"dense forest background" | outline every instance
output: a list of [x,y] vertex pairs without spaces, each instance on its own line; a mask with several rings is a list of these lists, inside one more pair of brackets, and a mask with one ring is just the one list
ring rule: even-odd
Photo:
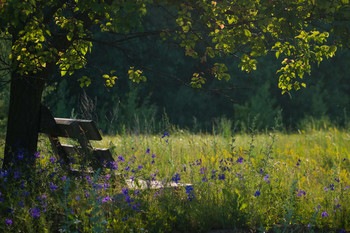
[[[100,38],[98,33],[94,37],[110,43],[95,43],[87,67],[68,77],[61,77],[59,72],[52,76],[44,96],[43,103],[48,106],[56,117],[94,119],[104,134],[112,134],[125,132],[140,133],[157,133],[168,129],[170,125],[196,132],[212,132],[213,128],[220,130],[229,128],[245,132],[254,119],[259,130],[265,130],[275,125],[275,116],[280,116],[285,130],[303,129],[307,126],[320,127],[333,124],[339,127],[350,128],[350,76],[347,71],[350,64],[350,51],[338,51],[335,58],[322,62],[319,66],[315,65],[310,76],[305,78],[307,88],[281,96],[281,90],[277,87],[278,79],[276,72],[281,62],[272,54],[261,59],[255,72],[248,74],[240,71],[237,59],[229,56],[220,58],[220,62],[224,61],[230,69],[231,78],[228,82],[215,80],[208,76],[208,81],[202,89],[194,89],[186,85],[195,72],[205,72],[216,60],[196,60],[186,56],[184,50],[174,41],[163,41],[157,32],[158,28],[163,28],[166,23],[170,29],[172,24],[159,12],[152,12],[158,16],[151,15],[144,19],[142,33],[137,33],[129,39],[122,35],[111,34],[109,38]],[[0,133],[5,134],[7,112],[9,97],[9,84],[3,81],[0,85]],[[130,81],[127,73],[131,65],[141,70],[148,81],[137,84]],[[111,88],[106,86],[102,75],[114,69],[118,77],[117,84]],[[92,82],[90,86],[81,88],[77,80],[84,76],[91,78]],[[3,58],[7,56],[9,45],[1,41],[0,51]],[[2,72],[2,80],[7,81],[6,73]]]

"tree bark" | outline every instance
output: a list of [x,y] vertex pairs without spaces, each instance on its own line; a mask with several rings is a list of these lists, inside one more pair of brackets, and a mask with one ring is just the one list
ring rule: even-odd
[[33,161],[34,154],[37,150],[37,146],[40,120],[40,104],[46,80],[45,72],[33,75],[22,76],[15,72],[12,73],[10,92],[10,103],[9,108],[6,141],[3,166],[4,169],[9,169],[15,162],[32,163],[29,161]]

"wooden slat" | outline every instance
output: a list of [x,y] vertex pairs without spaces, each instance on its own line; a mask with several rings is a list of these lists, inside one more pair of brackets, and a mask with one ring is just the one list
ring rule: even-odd
[[[112,155],[109,150],[110,149],[102,148],[93,148],[93,156],[101,162],[104,161],[109,162],[113,162],[114,160]],[[72,156],[77,154],[80,155],[84,154],[84,153],[81,147],[74,146],[65,144],[61,144],[61,146],[67,155]]]
[[[87,138],[85,139],[90,140],[102,140],[102,138],[100,134],[94,121],[90,120],[71,119],[63,118],[54,118],[56,125],[48,127],[44,126],[46,125],[41,125],[41,132],[44,133],[51,135],[55,137],[65,137],[74,138],[76,139],[82,136]],[[77,131],[78,132],[82,135],[77,135]]]

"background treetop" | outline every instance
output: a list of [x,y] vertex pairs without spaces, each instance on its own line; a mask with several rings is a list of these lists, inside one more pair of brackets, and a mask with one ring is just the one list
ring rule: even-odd
[[[303,79],[305,73],[309,74],[313,63],[319,64],[322,60],[333,56],[338,48],[349,44],[349,25],[350,9],[348,0],[329,1],[325,0],[276,0],[262,1],[256,0],[234,1],[161,1],[153,0],[108,1],[82,0],[38,1],[2,0],[0,12],[0,29],[8,39],[12,40],[11,68],[24,75],[41,71],[49,66],[58,67],[62,76],[71,75],[77,70],[85,67],[87,63],[86,57],[94,43],[114,43],[96,37],[94,32],[98,31],[124,35],[127,39],[139,33],[146,33],[141,26],[142,18],[146,14],[150,5],[158,7],[165,11],[175,23],[166,26],[158,31],[165,39],[175,39],[185,50],[186,55],[196,58],[202,63],[209,63],[208,68],[194,73],[189,84],[193,87],[200,87],[210,78],[222,79],[226,80],[230,79],[227,64],[212,59],[229,55],[239,58],[239,66],[243,71],[250,72],[257,68],[257,58],[272,52],[281,60],[281,66],[277,71],[279,75],[279,87],[285,92],[305,86]],[[129,78],[136,82],[145,81],[142,71],[130,66]],[[108,86],[114,85],[118,74],[107,71],[102,75]],[[82,86],[91,84],[91,80],[86,76],[79,79]]]

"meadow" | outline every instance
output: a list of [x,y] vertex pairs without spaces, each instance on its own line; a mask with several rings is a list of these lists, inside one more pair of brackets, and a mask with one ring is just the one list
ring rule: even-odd
[[[48,141],[44,136],[40,138],[39,153],[33,155],[37,165],[32,169],[22,173],[16,170],[1,171],[0,180],[1,189],[0,198],[0,232],[209,232],[216,229],[230,229],[236,232],[350,232],[350,132],[330,127],[326,129],[301,131],[294,133],[284,133],[277,131],[258,133],[254,131],[250,133],[234,135],[215,134],[194,134],[181,130],[172,130],[156,135],[126,135],[104,136],[103,141],[94,144],[95,147],[108,147],[112,152],[116,162],[92,174],[84,171],[79,175],[71,175],[53,155]],[[139,180],[160,182],[164,187],[157,189],[130,187],[125,183],[125,179],[134,180],[135,184],[140,184]],[[167,184],[172,183],[183,184],[176,188],[168,188]],[[19,151],[16,156],[20,159],[23,152]],[[89,161],[78,161],[82,166]]]

